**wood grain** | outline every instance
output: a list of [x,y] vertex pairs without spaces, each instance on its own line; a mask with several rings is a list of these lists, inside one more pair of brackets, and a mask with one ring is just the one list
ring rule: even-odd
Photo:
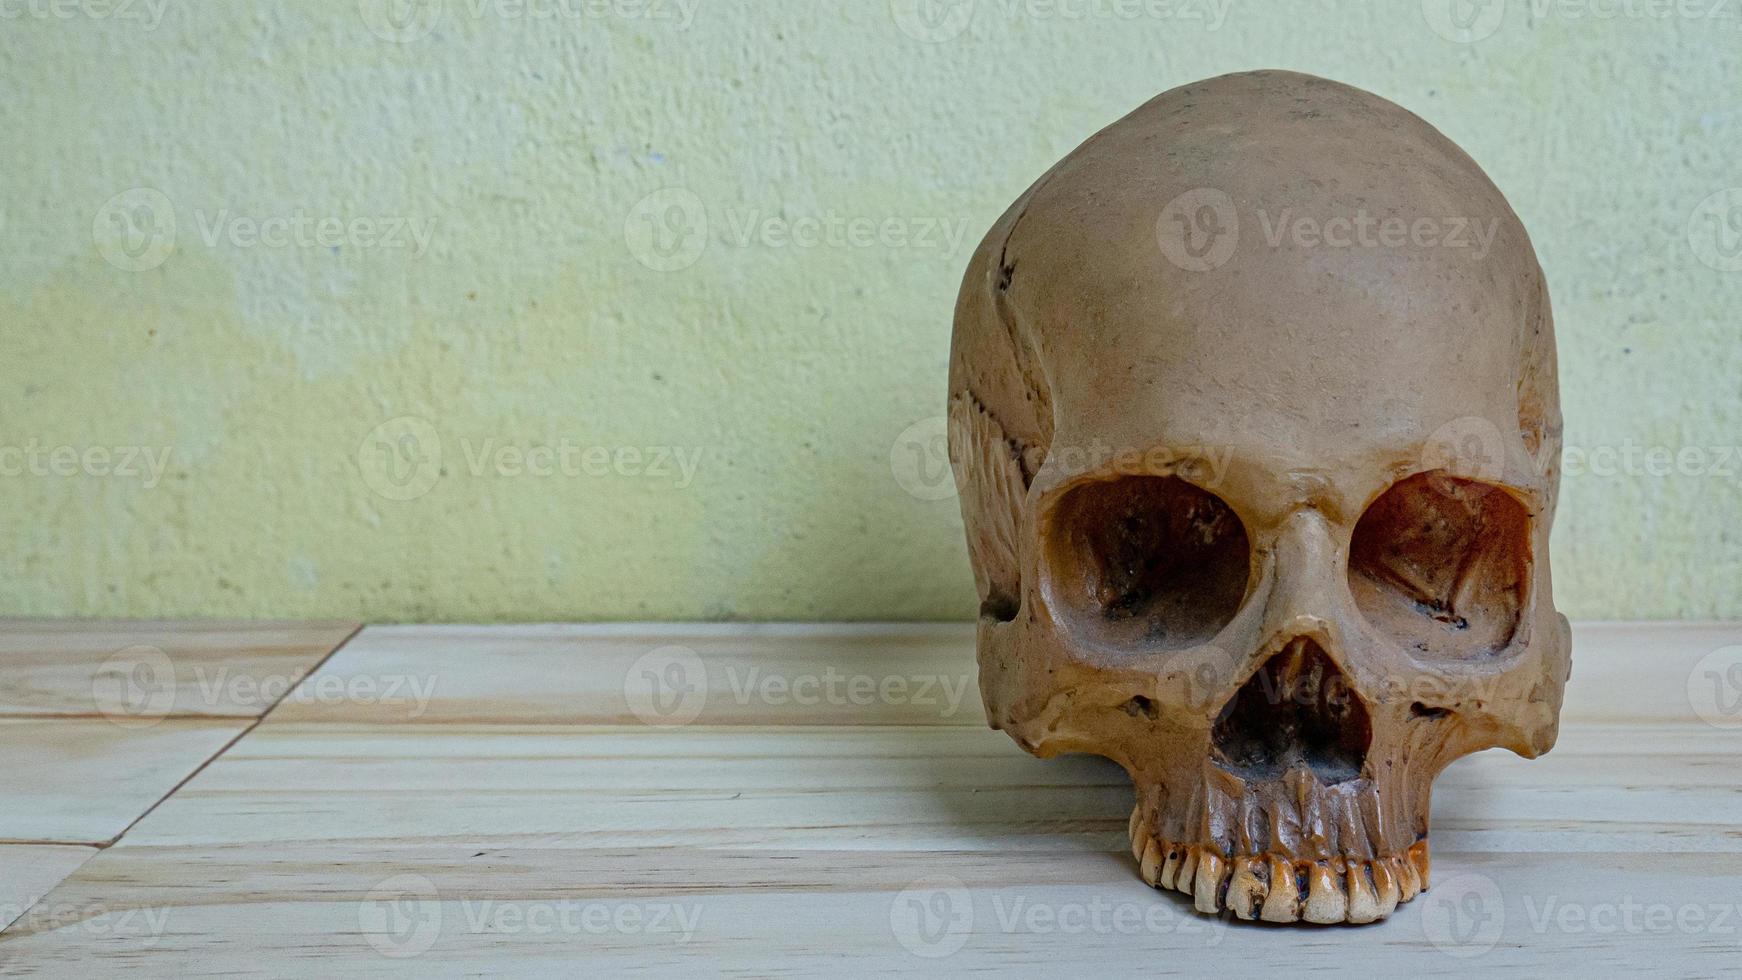
[[[1701,665],[1728,649],[1742,647],[1742,623],[1589,623],[1574,625],[1572,677],[1567,685],[1565,718],[1576,721],[1587,720],[1622,722],[1692,719],[1699,708],[1710,708],[1711,687]],[[1733,729],[1742,735],[1742,709],[1725,713]]]
[[0,759],[5,759],[5,792],[0,810],[0,841],[104,844],[112,840],[294,688],[355,629],[344,623],[281,623],[0,620]]
[[[1003,735],[986,730],[943,727],[622,729],[560,726],[332,726],[270,721],[202,772],[127,837],[128,844],[331,842],[347,846],[402,840],[467,841],[490,847],[535,844],[585,847],[710,846],[798,849],[869,848],[975,850],[1029,845],[1113,850],[1123,846],[1132,796],[1124,772],[1097,757],[1039,760],[1011,750]],[[1642,836],[1692,849],[1742,851],[1742,834],[1733,825],[1742,769],[1733,765],[1742,746],[1720,743],[1708,729],[1684,726],[1570,726],[1558,750],[1533,763],[1496,751],[1461,760],[1438,783],[1433,820],[1437,843],[1470,851],[1612,851],[1639,848]]]
[[[156,716],[257,717],[357,629],[352,623],[191,622],[0,620],[0,715],[104,715],[130,694],[140,699],[140,708]],[[134,668],[145,668],[144,690],[109,689],[127,683]],[[158,676],[148,672],[156,663],[167,663],[169,670]]]
[[[1032,759],[983,725],[971,686],[953,711],[883,692],[862,703],[827,697],[826,677],[972,677],[971,631],[964,627],[422,627],[366,630],[264,720],[0,936],[0,971],[56,973],[100,964],[165,976],[211,973],[314,975],[845,974],[986,972],[1131,976],[1330,970],[1372,975],[1731,974],[1742,940],[1742,834],[1734,819],[1742,788],[1742,724],[1700,699],[1701,660],[1742,635],[1735,627],[1581,626],[1565,721],[1557,749],[1532,763],[1495,751],[1460,761],[1439,780],[1434,799],[1435,887],[1380,927],[1259,928],[1200,918],[1138,881],[1124,839],[1132,792],[1120,770],[1096,758]],[[820,697],[794,698],[792,680],[812,677]],[[649,667],[666,688],[636,689],[636,671]]]
[[79,843],[105,843],[113,839],[240,733],[248,722],[223,719],[167,719],[147,728],[124,728],[103,719],[0,718],[0,758],[5,760],[4,806],[0,806],[0,841]]
[[1742,873],[1742,854],[1445,854],[1436,886],[1382,925],[1362,927],[1263,927],[1198,917],[1177,897],[1137,882],[1126,855],[1015,848],[1002,852],[505,849],[447,846],[115,848],[92,860],[50,898],[63,917],[28,915],[0,938],[0,969],[57,974],[108,963],[153,976],[236,975],[380,976],[768,975],[959,975],[973,972],[1114,977],[1316,974],[1429,977],[1585,975],[1733,976],[1738,929],[1734,883]]
[[1122,838],[1132,799],[1126,778],[1115,766],[1087,757],[1044,762],[1011,750],[1002,735],[984,730],[927,726],[866,728],[629,730],[560,726],[331,726],[268,722],[194,779],[127,837],[129,845],[297,841],[356,845],[407,840],[462,841],[488,846],[536,844],[583,847],[746,846],[794,849],[856,847],[1003,848],[1021,837],[1039,838],[1053,847],[1079,837],[1102,849]]
[[[463,723],[663,724],[668,723],[779,725],[954,725],[982,728],[971,624],[891,625],[710,625],[573,624],[494,627],[438,626],[367,627],[276,712],[277,720]],[[1742,645],[1742,625],[1592,623],[1575,626],[1575,664],[1563,716],[1567,721],[1681,721],[1695,718],[1689,699],[1690,679],[1701,659],[1728,646]]]
[[95,848],[80,846],[20,844],[16,845],[0,845],[0,931],[4,929],[21,916],[64,879],[97,852]]
[[464,723],[664,724],[955,725],[983,728],[971,625],[637,625],[609,624],[488,627],[368,627],[324,665],[308,685],[275,713],[275,720]]

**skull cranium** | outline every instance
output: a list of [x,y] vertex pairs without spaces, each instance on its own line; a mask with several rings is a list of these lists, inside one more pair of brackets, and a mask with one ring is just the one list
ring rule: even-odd
[[951,368],[951,450],[981,603],[981,688],[990,721],[1036,755],[1094,752],[1124,765],[1137,787],[1130,838],[1145,881],[1189,894],[1199,910],[1274,921],[1367,922],[1383,918],[1427,884],[1429,794],[1434,777],[1457,757],[1496,746],[1533,758],[1553,745],[1570,657],[1569,629],[1552,604],[1547,544],[1557,494],[1560,424],[1551,316],[1544,279],[1521,223],[1478,166],[1434,128],[1392,103],[1338,83],[1286,72],[1250,72],[1165,92],[1089,140],[1036,182],[993,228],[972,259],[958,303]]

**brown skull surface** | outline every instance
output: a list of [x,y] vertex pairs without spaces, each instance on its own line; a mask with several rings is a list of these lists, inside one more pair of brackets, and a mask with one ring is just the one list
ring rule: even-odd
[[1547,546],[1556,497],[1561,434],[1550,307],[1542,274],[1518,217],[1474,162],[1434,128],[1396,105],[1350,87],[1294,73],[1257,71],[1172,89],[1096,135],[1038,180],[997,223],[973,257],[958,301],[951,368],[951,449],[982,606],[977,643],[989,721],[1036,755],[1094,752],[1124,765],[1137,788],[1129,835],[1145,881],[1190,894],[1199,910],[1273,921],[1370,922],[1427,887],[1431,782],[1455,758],[1497,745],[1531,758],[1551,748],[1571,656],[1567,623],[1553,608]]

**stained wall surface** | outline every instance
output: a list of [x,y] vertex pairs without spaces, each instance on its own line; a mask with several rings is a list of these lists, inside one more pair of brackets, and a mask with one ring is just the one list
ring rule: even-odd
[[1331,76],[1398,100],[1440,127],[1488,169],[1533,233],[1557,306],[1569,455],[1555,555],[1560,607],[1577,618],[1742,616],[1742,108],[1742,3],[1288,2],[1245,0],[368,0],[325,4],[199,3],[186,0],[0,0],[0,614],[348,616],[371,620],[963,618],[976,606],[942,446],[949,319],[962,267],[984,230],[1034,177],[1091,133],[1167,87],[1227,71],[1276,66]]

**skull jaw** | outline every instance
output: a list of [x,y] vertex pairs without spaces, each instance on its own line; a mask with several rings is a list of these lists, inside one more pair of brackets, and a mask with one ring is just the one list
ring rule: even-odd
[[1159,889],[1178,890],[1192,899],[1195,910],[1212,916],[1225,910],[1240,919],[1280,923],[1365,924],[1383,920],[1426,888],[1431,864],[1426,837],[1401,852],[1368,859],[1339,856],[1315,861],[1295,860],[1274,852],[1227,856],[1212,844],[1171,843],[1142,832],[1142,806],[1132,812],[1132,842],[1144,882]]
[[1143,880],[1154,887],[1179,891],[1191,897],[1196,910],[1210,915],[1227,911],[1242,920],[1363,924],[1381,920],[1428,886],[1430,866],[1426,826],[1428,800],[1409,797],[1406,780],[1390,779],[1382,786],[1365,777],[1327,785],[1309,770],[1300,767],[1272,779],[1245,779],[1207,762],[1193,785],[1180,794],[1161,782],[1133,773],[1140,791],[1128,828]]

